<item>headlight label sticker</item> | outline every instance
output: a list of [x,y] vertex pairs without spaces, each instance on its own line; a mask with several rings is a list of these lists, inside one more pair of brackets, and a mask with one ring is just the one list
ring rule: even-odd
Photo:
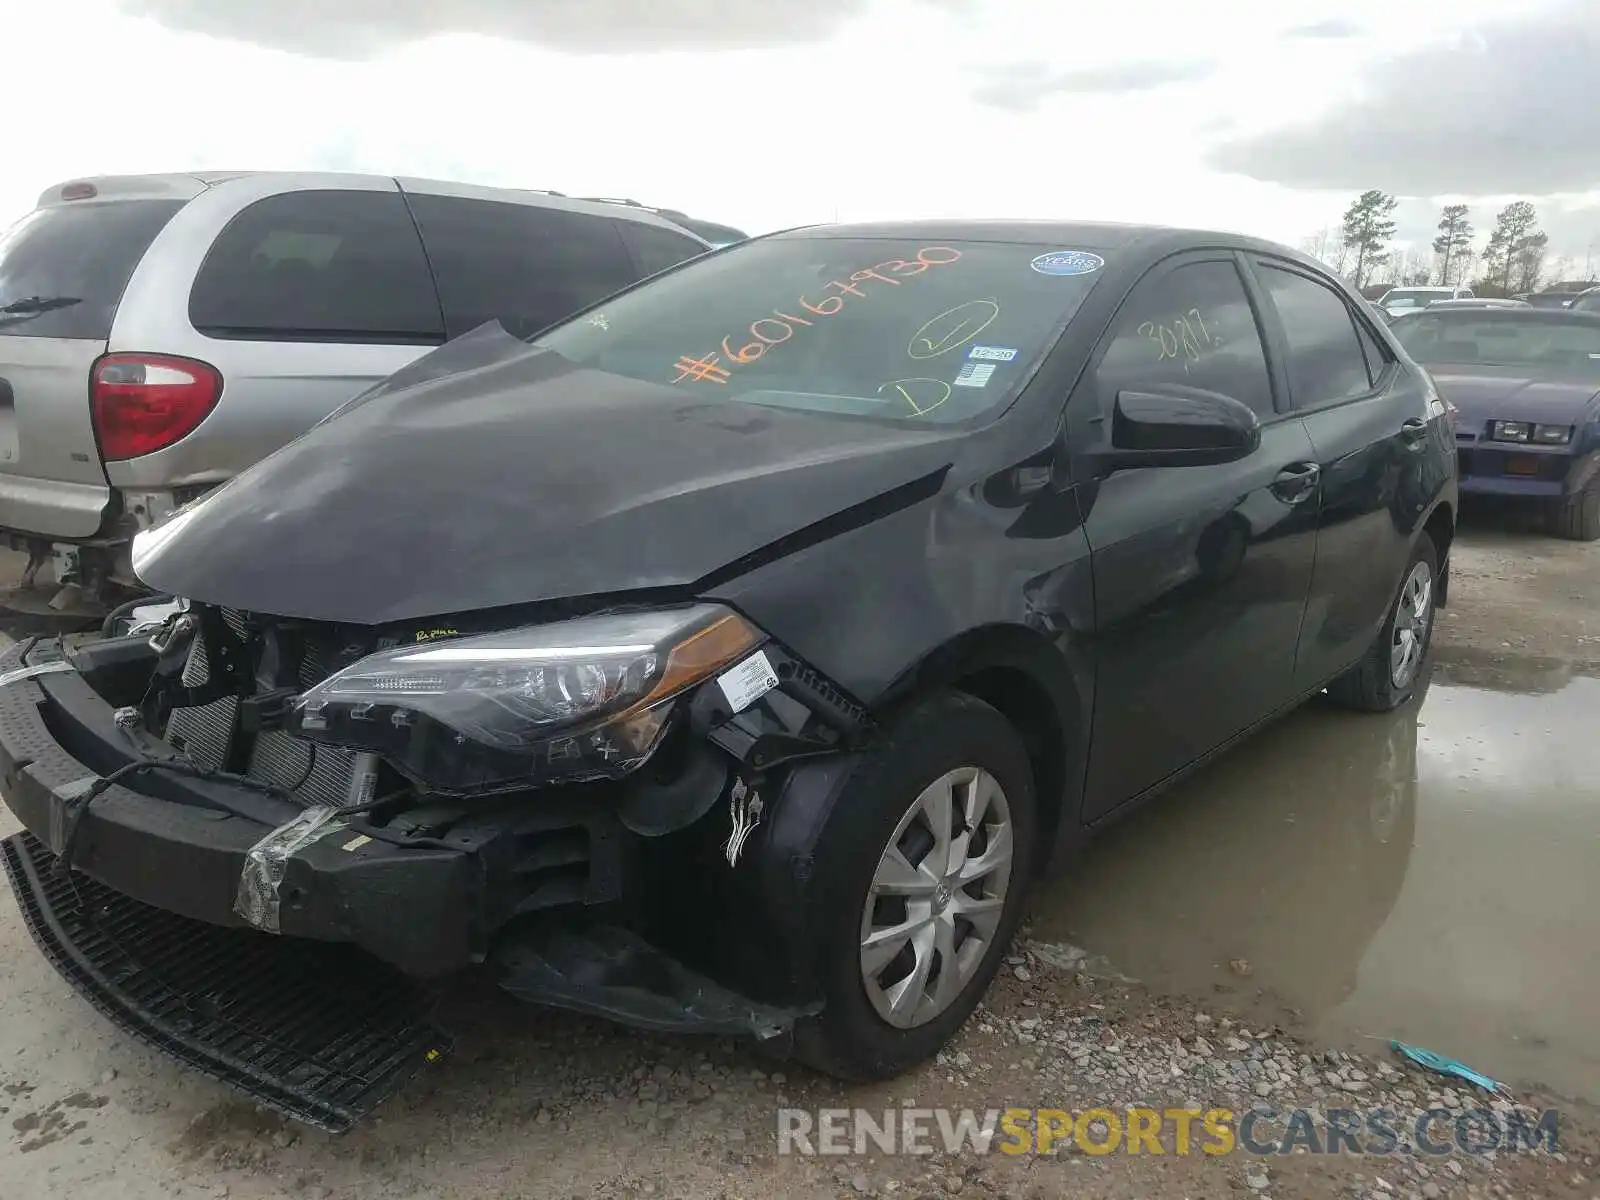
[[734,713],[741,712],[767,692],[778,686],[778,679],[764,651],[759,650],[717,677],[717,682]]

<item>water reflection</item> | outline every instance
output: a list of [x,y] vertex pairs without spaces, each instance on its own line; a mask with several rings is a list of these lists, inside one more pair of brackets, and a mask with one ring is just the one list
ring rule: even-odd
[[[1589,1018],[1600,981],[1600,937],[1592,914],[1600,880],[1600,804],[1593,785],[1592,719],[1600,710],[1600,681],[1535,673],[1546,694],[1519,695],[1517,674],[1450,665],[1432,672],[1411,704],[1377,718],[1314,702],[1211,766],[1099,841],[1069,878],[1042,890],[1034,902],[1034,937],[1082,944],[1133,977],[1252,1009],[1270,1000],[1298,1009],[1318,1032],[1343,1039],[1403,1037],[1520,1081],[1542,1081],[1574,1097],[1600,1095],[1600,1035]],[[1229,971],[1234,958],[1252,965],[1248,979]],[[1457,673],[1500,690],[1461,686]]]

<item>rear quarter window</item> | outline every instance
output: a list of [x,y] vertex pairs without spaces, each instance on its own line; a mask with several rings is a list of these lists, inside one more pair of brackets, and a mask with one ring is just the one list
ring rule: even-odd
[[616,221],[642,275],[651,276],[707,251],[707,247],[691,238],[657,227],[634,221]]
[[185,202],[180,200],[75,201],[37,209],[0,236],[0,309],[12,308],[13,312],[0,312],[0,336],[24,336],[104,341],[109,337],[115,314],[132,273],[155,238]]
[[222,231],[207,254],[190,293],[189,316],[194,329],[211,337],[266,341],[312,341],[381,344],[435,344],[443,340],[443,322],[421,240],[399,193],[314,189],[268,197],[246,207]]
[[411,192],[408,202],[424,241],[438,287],[449,336],[456,337],[494,319],[517,337],[529,337],[639,279],[615,221],[543,206]]

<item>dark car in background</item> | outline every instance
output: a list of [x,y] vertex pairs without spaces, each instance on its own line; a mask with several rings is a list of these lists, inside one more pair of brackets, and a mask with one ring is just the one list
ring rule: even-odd
[[1600,312],[1600,287],[1595,287],[1580,293],[1575,297],[1568,307],[1573,311]]
[[1583,293],[1597,286],[1595,281],[1574,281],[1572,282],[1559,282],[1537,292],[1521,293],[1513,297],[1528,302],[1531,306],[1541,308],[1567,308]]
[[[136,571],[183,603],[152,636],[15,647],[1,659],[0,755],[8,804],[28,830],[5,845],[13,882],[49,955],[109,1013],[285,1111],[332,1126],[352,1119],[403,1069],[440,1051],[408,1018],[401,984],[368,1004],[310,994],[320,973],[266,965],[269,948],[322,947],[423,980],[486,965],[514,995],[655,1029],[746,1031],[844,1078],[886,1078],[930,1057],[956,1032],[993,980],[1038,874],[1210,756],[1321,691],[1350,708],[1388,712],[1413,694],[1446,591],[1457,495],[1446,405],[1353,292],[1305,255],[1237,235],[1114,225],[962,221],[821,227],[757,238],[671,268],[524,342],[491,325],[426,356],[138,541]],[[225,926],[257,957],[211,953]]]
[[1567,309],[1492,309],[1444,311],[1433,308],[1397,319],[1390,328],[1413,358],[1429,370],[1442,394],[1458,408],[1457,436],[1461,491],[1512,498],[1542,506],[1548,530],[1556,536],[1590,542],[1600,535],[1600,314]]

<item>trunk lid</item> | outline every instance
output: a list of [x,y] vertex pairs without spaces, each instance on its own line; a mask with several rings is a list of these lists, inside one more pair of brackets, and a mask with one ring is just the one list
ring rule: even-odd
[[132,273],[159,232],[190,197],[205,188],[199,180],[90,179],[46,191],[38,208],[0,236],[0,527],[48,536],[82,539],[97,533],[110,494],[97,443],[90,403],[90,368],[106,349],[117,307]]

